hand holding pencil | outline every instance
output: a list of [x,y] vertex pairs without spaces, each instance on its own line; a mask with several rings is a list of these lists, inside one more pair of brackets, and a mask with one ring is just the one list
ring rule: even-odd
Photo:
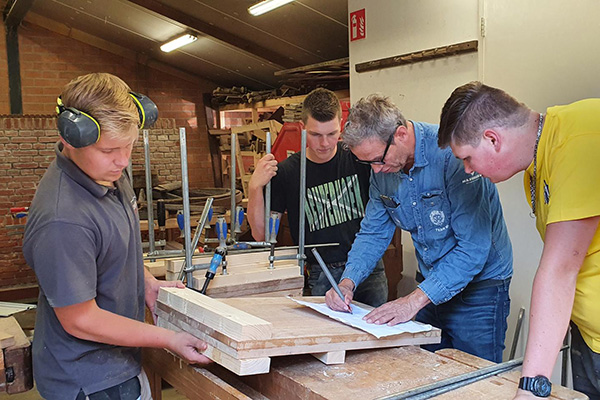
[[[327,278],[332,286],[332,288],[326,294],[326,303],[332,310],[348,312],[352,314],[351,302],[353,297],[353,290],[345,285],[340,284],[340,287],[335,281],[329,270],[325,264],[317,250],[313,247],[312,252]],[[347,282],[347,279],[342,280]],[[342,286],[344,290],[342,292]]]

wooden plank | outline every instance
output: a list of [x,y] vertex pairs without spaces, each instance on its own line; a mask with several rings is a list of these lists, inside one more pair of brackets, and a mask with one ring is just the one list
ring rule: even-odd
[[4,332],[0,332],[0,349],[2,349],[13,346],[16,344],[15,340],[14,335]]
[[233,307],[189,289],[182,289],[161,287],[159,291],[158,301],[181,313],[192,316],[195,320],[200,322],[210,329],[218,330],[226,336],[235,340],[245,340],[268,339],[272,337],[272,324],[259,318]]
[[346,352],[344,351],[330,351],[332,352],[317,353],[313,353],[312,356],[316,358],[323,363],[329,365],[342,364],[345,362],[345,358]]
[[[202,353],[215,362],[225,367],[239,376],[267,373],[269,370],[270,362],[270,358],[266,357],[253,359],[239,359],[230,355],[207,342],[207,349]],[[170,323],[162,317],[159,317],[157,321],[158,326],[178,332],[183,330],[178,326]]]
[[[295,104],[302,103],[306,95],[297,95],[299,96],[282,97],[274,99],[268,99],[263,101],[255,102],[250,104],[246,103],[230,104],[219,107],[219,111],[236,110],[249,110],[253,107],[260,108],[267,108],[283,106],[291,104]],[[349,90],[345,89],[344,90],[334,91],[339,100],[343,100],[350,99],[350,94]]]
[[[289,278],[302,278],[300,274],[299,265],[288,265],[284,266],[280,266],[273,269],[269,269],[263,266],[254,266],[253,268],[238,270],[237,269],[229,270],[227,275],[223,275],[217,274],[210,283],[209,287],[213,289],[229,286],[238,285],[251,285],[266,281],[281,280]],[[193,282],[193,287],[200,290],[205,280],[205,271],[198,271]]]
[[[228,254],[226,257],[229,269],[240,266],[252,266],[257,264],[268,265],[269,261],[270,252],[265,250],[266,251],[262,251]],[[172,258],[164,259],[167,266],[167,271],[174,272],[179,272],[185,260],[183,257],[176,257]],[[194,256],[192,260],[193,264],[209,264],[212,258],[213,254],[201,254],[203,255]],[[275,256],[287,256],[297,254],[297,249],[283,249],[279,250],[275,250]],[[290,260],[279,260],[274,263],[275,266],[290,263]]]
[[144,262],[144,266],[148,269],[151,274],[156,277],[160,277],[165,276],[166,272],[166,264],[164,260],[158,260],[153,262],[149,260],[145,260]]
[[14,317],[0,318],[0,331],[13,336],[15,341],[14,345],[4,349],[4,364],[5,368],[12,368],[14,373],[14,381],[6,387],[7,393],[12,394],[24,392],[32,388],[33,386],[32,361],[31,356],[31,344],[30,342]]
[[[297,295],[301,294],[304,284],[304,277],[297,274],[293,276],[281,278],[266,279],[259,281],[254,281],[249,283],[231,284],[224,283],[222,286],[213,286],[209,284],[207,295],[214,298],[223,298],[236,297],[255,296],[262,295],[262,297],[269,296],[269,297],[278,296],[276,293],[292,293]],[[204,283],[204,279],[194,279],[193,288],[198,288]]]
[[355,64],[355,70],[359,73],[388,68],[418,62],[460,54],[472,52],[477,52],[478,48],[478,39],[464,42],[404,54]]
[[[144,365],[147,371],[151,370],[174,387],[188,399],[193,400],[219,399],[224,400],[248,400],[264,398],[256,393],[253,389],[249,389],[251,395],[250,396],[235,388],[207,369],[195,367],[185,364],[182,360],[162,349],[143,348],[142,351],[142,357]],[[152,397],[157,400],[157,397]]]

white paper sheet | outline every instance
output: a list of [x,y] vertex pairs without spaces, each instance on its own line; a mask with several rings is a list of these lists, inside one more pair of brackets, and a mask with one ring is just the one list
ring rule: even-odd
[[314,303],[298,300],[288,296],[292,300],[343,323],[367,332],[379,338],[387,336],[396,335],[407,332],[412,333],[426,332],[432,329],[431,325],[410,321],[392,326],[371,324],[362,319],[370,311],[351,303],[352,313],[342,312],[331,310],[325,303]]

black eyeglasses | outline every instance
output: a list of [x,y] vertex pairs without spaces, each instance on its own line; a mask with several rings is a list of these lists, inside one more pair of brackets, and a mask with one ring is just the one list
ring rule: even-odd
[[385,163],[385,158],[390,147],[396,132],[398,128],[402,124],[398,124],[388,139],[386,145],[385,149],[382,156],[380,160],[372,161],[361,160],[357,158],[354,159],[359,163],[367,165],[384,165]]

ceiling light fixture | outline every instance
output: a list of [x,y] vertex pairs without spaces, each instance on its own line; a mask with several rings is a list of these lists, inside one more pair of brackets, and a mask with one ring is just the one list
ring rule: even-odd
[[295,0],[264,0],[260,2],[255,4],[248,8],[249,13],[254,16],[258,16],[291,2]]
[[181,47],[193,42],[197,40],[197,36],[190,34],[184,34],[162,45],[161,45],[160,49],[164,52],[170,52]]

